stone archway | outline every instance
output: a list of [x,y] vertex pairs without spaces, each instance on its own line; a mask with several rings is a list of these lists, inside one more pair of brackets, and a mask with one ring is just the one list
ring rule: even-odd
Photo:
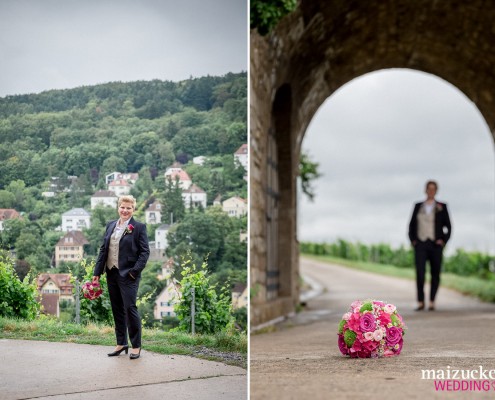
[[306,129],[320,105],[341,86],[357,77],[376,70],[391,68],[409,68],[431,73],[451,83],[463,92],[479,108],[495,138],[495,28],[495,3],[475,0],[469,2],[428,0],[342,1],[323,2],[316,0],[300,0],[297,9],[281,21],[275,30],[264,38],[251,31],[250,108],[251,159],[250,172],[250,223],[251,325],[256,326],[294,311],[298,301],[298,243],[296,235],[296,184],[300,148]]

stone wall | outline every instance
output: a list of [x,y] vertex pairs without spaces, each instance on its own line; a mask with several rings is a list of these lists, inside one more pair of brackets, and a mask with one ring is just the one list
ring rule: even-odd
[[[252,295],[251,302],[251,325],[255,326],[279,316],[293,312],[298,301],[298,250],[296,218],[296,181],[300,147],[307,127],[320,105],[341,86],[353,79],[369,72],[389,68],[409,68],[431,73],[453,84],[477,105],[493,135],[495,130],[495,20],[495,3],[481,0],[460,1],[418,0],[335,1],[300,0],[298,8],[282,20],[274,31],[266,37],[259,36],[255,31],[251,31],[250,92],[250,194],[250,267]],[[274,132],[279,147],[280,181],[279,223],[280,287],[278,298],[268,301],[266,295],[267,248],[270,241],[266,234],[266,201],[267,139],[269,132]],[[276,112],[275,99],[282,104],[282,112]],[[280,93],[291,98],[285,100]]]

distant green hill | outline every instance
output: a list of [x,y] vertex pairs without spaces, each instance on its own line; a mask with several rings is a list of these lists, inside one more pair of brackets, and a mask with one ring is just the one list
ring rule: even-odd
[[4,189],[13,180],[23,180],[28,187],[40,185],[52,176],[86,176],[94,186],[107,174],[114,171],[135,172],[146,166],[156,175],[176,160],[185,163],[194,157],[233,154],[242,144],[247,142],[247,73],[230,73],[219,77],[210,76],[175,82],[154,80],[124,83],[116,82],[63,90],[53,90],[36,94],[9,96],[0,99],[0,189]]

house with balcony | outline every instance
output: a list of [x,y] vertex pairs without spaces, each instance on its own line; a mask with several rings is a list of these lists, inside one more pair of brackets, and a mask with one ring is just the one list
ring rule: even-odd
[[68,231],[63,237],[59,239],[55,246],[55,266],[58,267],[61,262],[79,262],[84,256],[84,245],[90,244],[84,236],[82,232],[78,231]]
[[161,203],[157,200],[155,200],[152,204],[151,203],[145,211],[145,218],[146,224],[160,224],[162,219],[162,207]]
[[74,285],[70,281],[70,274],[55,274],[43,273],[38,276],[37,281],[37,289],[39,294],[40,302],[42,306],[42,310],[45,314],[49,314],[58,317],[60,316],[60,302],[64,300],[71,302],[74,301],[73,290]]
[[182,191],[182,196],[185,208],[193,207],[193,208],[201,206],[206,209],[207,205],[207,193],[198,186],[193,184],[187,189]]
[[123,195],[127,195],[130,193],[131,189],[131,185],[127,180],[123,179],[117,179],[108,184],[108,190],[114,192],[117,197],[119,197]]
[[62,223],[61,230],[65,232],[72,231],[81,231],[85,228],[91,228],[90,218],[90,214],[85,210],[81,208],[74,208],[62,214]]
[[155,230],[155,248],[160,250],[161,254],[163,254],[166,249],[167,249],[168,245],[167,235],[170,229],[171,225],[166,224],[162,224],[160,227]]
[[179,295],[178,283],[175,279],[170,279],[165,287],[158,296],[155,301],[154,310],[154,319],[159,320],[163,319],[165,317],[175,317],[176,315],[174,310],[174,306],[178,303]]

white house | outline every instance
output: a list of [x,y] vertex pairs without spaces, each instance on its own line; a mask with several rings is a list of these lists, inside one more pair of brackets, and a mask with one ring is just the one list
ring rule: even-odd
[[213,206],[222,206],[222,201],[221,203],[222,196],[220,194],[214,199],[213,204]]
[[91,224],[90,223],[90,214],[85,210],[81,208],[74,208],[62,214],[62,231],[68,232],[69,231],[82,231],[83,228],[90,228]]
[[164,224],[155,230],[155,248],[161,250],[166,250],[168,246],[167,234],[168,234],[170,227],[170,225]]
[[207,205],[207,196],[206,192],[196,185],[194,184],[188,189],[182,191],[182,196],[185,208],[193,207],[197,207],[200,205],[205,209]]
[[173,317],[176,315],[174,311],[174,307],[177,302],[179,297],[178,292],[177,282],[172,279],[170,279],[167,285],[161,292],[158,296],[155,301],[154,312],[154,319],[161,319],[164,317]]
[[98,190],[91,198],[91,209],[95,209],[98,206],[106,206],[114,208],[118,208],[117,207],[118,198],[114,191],[106,190]]
[[198,156],[193,158],[193,164],[203,166],[206,160],[206,157],[204,156]]
[[237,196],[229,198],[222,203],[222,210],[226,213],[231,217],[239,217],[243,216],[247,214],[247,201]]
[[132,185],[134,185],[138,179],[140,174],[136,173],[123,173],[115,171],[107,175],[106,174],[105,181],[108,186],[111,182],[124,179],[125,180]]
[[165,173],[165,178],[166,180],[170,179],[173,183],[175,183],[178,176],[179,183],[179,187],[185,190],[189,189],[192,185],[192,181],[190,177],[187,173],[187,172],[183,170],[180,167],[179,169],[175,168],[173,169],[169,168]]
[[120,196],[129,194],[131,189],[131,185],[124,179],[117,179],[108,184],[108,190],[114,192],[116,196],[120,197]]
[[119,176],[122,173],[115,171],[105,176],[105,181],[106,185],[108,185],[112,182],[118,179],[120,179]]
[[234,154],[234,158],[243,166],[246,171],[248,170],[248,144],[244,144],[240,146],[240,147]]
[[160,224],[162,215],[161,214],[162,207],[161,203],[157,200],[155,200],[152,204],[151,203],[145,211],[145,220],[147,224]]
[[247,286],[246,284],[238,283],[232,290],[232,308],[237,309],[244,307],[247,307],[248,301],[248,295]]
[[179,172],[181,169],[182,171],[182,165],[180,162],[176,161],[170,166],[166,168],[165,176],[173,172]]

